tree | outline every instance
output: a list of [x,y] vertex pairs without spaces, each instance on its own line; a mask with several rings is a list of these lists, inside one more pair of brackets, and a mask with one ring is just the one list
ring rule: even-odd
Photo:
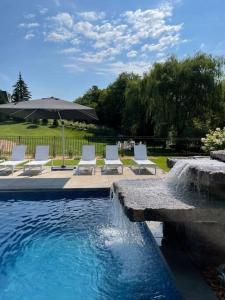
[[155,134],[162,136],[162,131],[168,134],[172,129],[177,137],[184,137],[187,130],[195,128],[196,124],[205,124],[209,127],[217,126],[219,121],[224,113],[224,101],[222,95],[222,87],[221,83],[223,64],[223,60],[201,53],[199,53],[193,57],[178,61],[174,56],[163,63],[156,63],[145,79],[146,83],[146,88],[145,95],[147,95],[145,104],[146,108],[151,107],[150,112],[155,124]]
[[94,85],[81,97],[77,98],[74,102],[75,102],[82,105],[91,107],[95,109],[98,106],[99,98],[101,94],[102,90],[98,88],[98,87]]
[[101,124],[114,129],[123,134],[140,135],[154,135],[160,137],[167,137],[172,135],[176,137],[198,137],[202,136],[211,129],[225,126],[225,85],[223,69],[225,64],[224,59],[201,53],[197,53],[196,55],[180,60],[173,56],[169,58],[164,62],[154,64],[148,73],[144,74],[142,78],[132,73],[123,73],[119,75],[117,79],[106,88],[101,90],[94,86],[82,97],[77,100],[78,103],[95,108]]
[[27,86],[22,77],[21,73],[19,73],[19,77],[16,83],[13,87],[14,88],[12,96],[12,102],[16,102],[27,101],[31,99],[31,93],[29,91]]
[[9,102],[9,100],[7,92],[5,91],[0,90],[0,104],[4,104]]
[[125,95],[127,86],[130,81],[140,77],[132,73],[131,74],[127,73],[121,73],[115,82],[108,86],[103,92],[100,97],[99,102],[100,107],[99,109],[101,116],[99,115],[103,124],[107,126],[115,129],[120,131],[122,130],[122,126],[123,114],[125,106]]
[[[5,91],[0,90],[0,104],[4,104],[9,102],[8,93]],[[6,117],[0,113],[0,121],[6,120],[5,119]]]

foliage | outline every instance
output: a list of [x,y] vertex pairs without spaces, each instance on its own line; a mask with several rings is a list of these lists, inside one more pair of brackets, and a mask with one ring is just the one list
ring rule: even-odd
[[[8,96],[7,92],[5,91],[0,90],[0,104],[4,104],[9,102],[8,99],[9,99]],[[4,120],[5,118],[6,120],[6,116],[4,116],[4,115],[0,113],[0,121]]]
[[209,132],[206,136],[206,138],[202,138],[203,145],[202,149],[207,152],[209,152],[215,150],[221,150],[225,149],[225,127],[222,129],[218,128],[217,127],[215,131],[211,130]]
[[6,91],[4,91],[0,90],[0,104],[4,104],[9,102],[8,99],[8,95]]
[[90,106],[96,109],[98,105],[99,98],[101,94],[101,90],[96,86],[92,86],[83,96],[76,99],[76,103],[87,106]]
[[16,83],[13,87],[14,89],[12,95],[12,102],[16,102],[27,101],[31,99],[31,93],[30,93],[26,84],[22,77],[22,75],[23,74],[19,73],[19,77]]
[[42,119],[41,124],[44,126],[48,125],[48,119]]
[[123,73],[112,83],[105,89],[101,90],[95,86],[90,89],[84,96],[79,98],[77,102],[81,104],[90,106],[95,108],[102,125],[114,128],[119,134],[134,135],[152,135],[160,137],[167,137],[172,135],[175,137],[190,137],[201,136],[206,133],[210,129],[225,125],[224,115],[225,111],[225,83],[223,75],[224,61],[222,58],[213,57],[203,53],[199,53],[194,56],[179,60],[173,56],[169,58],[164,62],[154,64],[149,72],[141,78],[137,75],[133,74]]
[[56,119],[54,119],[52,125],[53,128],[55,128],[59,126],[58,120]]

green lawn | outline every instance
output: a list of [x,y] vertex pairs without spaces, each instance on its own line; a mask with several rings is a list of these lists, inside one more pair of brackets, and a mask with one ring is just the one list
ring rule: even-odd
[[[3,122],[5,123],[0,123],[0,137],[9,137],[20,136],[27,137],[25,136],[32,137],[40,137],[44,136],[53,137],[61,137],[61,127],[53,128],[48,127],[50,126],[44,126],[40,125],[39,124],[37,128],[32,128],[32,124],[30,123],[21,123]],[[69,128],[65,128],[65,137],[83,138],[83,137],[88,135],[92,135],[91,133],[85,130],[80,130]]]
[[159,156],[157,157],[150,157],[151,160],[156,163],[158,167],[164,170],[165,172],[169,172],[170,168],[167,165],[167,158],[169,157],[165,156]]
[[[167,172],[170,170],[167,166],[166,161],[167,161],[167,157],[150,157],[150,159],[156,163],[158,167],[162,169],[166,172]],[[126,158],[125,159],[121,159],[124,165],[127,166],[131,166],[135,165],[134,161],[132,159]],[[76,164],[80,161],[76,159],[77,160],[66,160],[65,163],[67,165],[78,165]],[[97,165],[101,167],[104,165],[104,160],[102,159],[98,159],[97,161]],[[63,163],[62,162],[61,160],[54,160],[54,166],[59,166]],[[52,163],[48,164],[51,165],[51,164]]]

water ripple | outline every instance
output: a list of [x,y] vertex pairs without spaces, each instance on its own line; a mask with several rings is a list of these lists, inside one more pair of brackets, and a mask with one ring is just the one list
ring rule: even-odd
[[122,228],[113,224],[113,216],[112,203],[108,197],[85,198],[69,197],[56,200],[57,196],[55,200],[35,201],[14,199],[0,202],[0,300],[7,300],[66,300],[83,299],[87,300],[144,299],[179,299],[176,289],[152,239],[146,236],[140,226],[130,227]]

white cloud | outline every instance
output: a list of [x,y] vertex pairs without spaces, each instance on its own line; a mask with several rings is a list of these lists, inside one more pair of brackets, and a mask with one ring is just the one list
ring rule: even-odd
[[66,48],[60,51],[61,54],[67,54],[68,55],[76,53],[80,51],[79,49],[72,47],[70,48]]
[[30,13],[23,16],[25,17],[23,18],[27,19],[31,19],[35,18],[35,14]]
[[77,38],[72,39],[70,42],[72,45],[79,45],[80,44],[80,40]]
[[73,72],[84,72],[85,70],[86,69],[76,64],[64,64],[64,67],[70,71]]
[[133,51],[135,50],[131,51],[127,53],[127,57],[132,58],[136,57],[137,55],[137,51]]
[[20,22],[19,27],[23,28],[32,29],[30,28],[35,28],[40,26],[40,24],[36,22],[31,22],[33,23],[21,23]]
[[60,13],[55,16],[50,18],[51,20],[55,22],[57,26],[71,28],[73,27],[73,18],[69,13],[65,12],[61,13]]
[[48,34],[47,33],[46,40],[46,41],[61,42],[69,40],[71,37],[71,33],[65,29],[58,32],[54,32],[54,31]]
[[[132,11],[127,11],[117,16],[113,15],[109,16],[103,12],[91,11],[85,11],[77,13],[60,12],[54,16],[47,17],[43,25],[42,30],[45,41],[63,43],[63,48],[56,51],[74,58],[76,63],[67,64],[66,68],[78,71],[86,68],[96,70],[96,72],[102,72],[106,71],[114,74],[125,69],[134,71],[138,73],[146,71],[146,65],[149,69],[150,62],[154,59],[162,59],[177,46],[186,41],[182,37],[183,24],[178,24],[173,22],[173,18],[174,0],[165,0],[164,3],[154,8],[144,10],[140,9]],[[22,23],[21,27],[32,28],[32,23]],[[76,64],[76,68],[71,66]]]
[[131,73],[132,72],[141,75],[149,70],[151,66],[151,63],[147,61],[140,61],[134,60],[136,61],[125,62],[119,61],[114,63],[106,64],[107,65],[102,68],[99,68],[100,71],[104,73],[111,73],[115,75],[118,75],[123,72],[127,72]]
[[78,60],[82,62],[89,63],[100,63],[107,59],[107,60],[109,59],[111,60],[115,58],[113,57],[119,53],[119,52],[120,51],[115,48],[107,48],[109,49],[99,51],[95,53],[90,52],[86,53],[81,57]]
[[82,12],[78,14],[82,19],[89,21],[95,21],[104,19],[106,15],[104,12],[103,12],[87,11],[86,12]]
[[48,11],[48,8],[43,7],[42,9],[41,7],[39,11],[41,15],[45,15]]
[[24,37],[25,40],[30,40],[34,38],[35,36],[35,34],[33,33],[27,33]]

